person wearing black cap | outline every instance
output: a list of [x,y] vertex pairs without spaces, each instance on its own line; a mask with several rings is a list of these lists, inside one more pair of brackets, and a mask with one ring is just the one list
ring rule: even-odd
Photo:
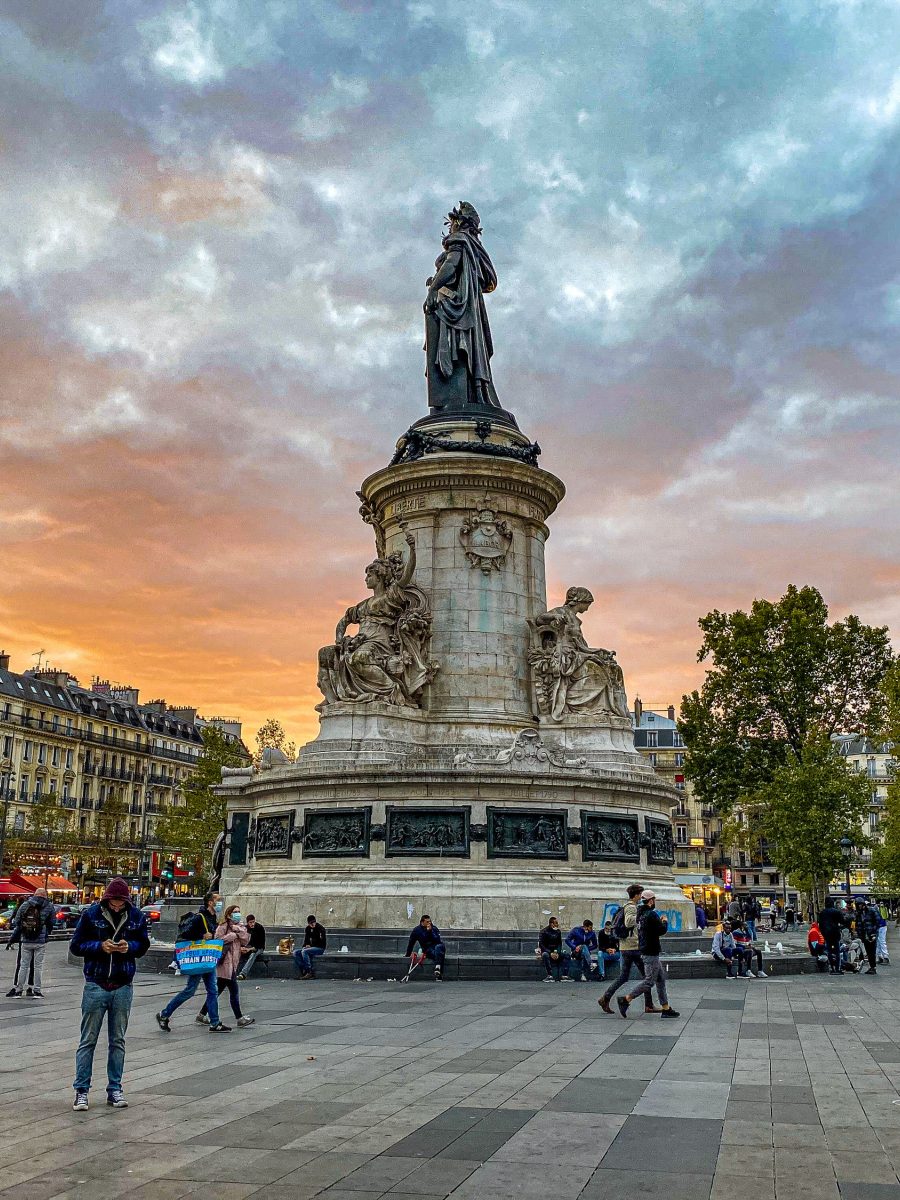
[[83,971],[85,980],[81,1009],[81,1035],[76,1057],[74,1111],[87,1111],[94,1054],[105,1014],[107,1018],[109,1045],[107,1068],[107,1105],[119,1109],[127,1107],[122,1085],[125,1056],[125,1037],[133,995],[132,981],[136,970],[136,960],[147,952],[150,942],[146,915],[130,901],[130,888],[124,879],[117,877],[110,881],[100,902],[92,904],[82,912],[69,945],[71,954],[84,959]]

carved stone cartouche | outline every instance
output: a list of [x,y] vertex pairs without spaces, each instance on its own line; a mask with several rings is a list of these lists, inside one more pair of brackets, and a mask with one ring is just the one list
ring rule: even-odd
[[464,519],[459,536],[467,558],[471,566],[479,568],[485,574],[501,570],[504,564],[513,539],[513,533],[506,521],[497,517],[496,511],[489,505],[489,497],[485,497],[482,506]]

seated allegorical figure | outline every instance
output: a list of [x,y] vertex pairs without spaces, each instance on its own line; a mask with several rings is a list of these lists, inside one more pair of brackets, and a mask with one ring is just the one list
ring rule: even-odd
[[[373,595],[348,609],[337,625],[334,644],[319,650],[318,684],[327,704],[342,701],[383,702],[399,706],[418,707],[421,690],[433,679],[438,667],[427,658],[431,629],[431,612],[425,593],[411,584],[416,562],[414,537],[407,532],[405,539],[410,550],[406,564],[399,553],[377,558],[366,570],[366,582]],[[356,634],[348,637],[347,630],[350,625],[359,626]]]
[[540,711],[558,722],[568,714],[595,714],[606,712],[626,719],[630,717],[622,672],[612,651],[590,647],[584,637],[579,614],[585,612],[593,602],[593,596],[585,587],[570,587],[564,605],[547,611],[529,622],[534,645],[529,654],[529,662],[534,673]]

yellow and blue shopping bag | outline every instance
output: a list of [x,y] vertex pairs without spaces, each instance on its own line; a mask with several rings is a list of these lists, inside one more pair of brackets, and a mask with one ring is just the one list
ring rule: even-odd
[[175,957],[179,970],[186,975],[201,974],[215,969],[221,958],[225,943],[220,939],[211,939],[204,941],[181,941],[175,943]]

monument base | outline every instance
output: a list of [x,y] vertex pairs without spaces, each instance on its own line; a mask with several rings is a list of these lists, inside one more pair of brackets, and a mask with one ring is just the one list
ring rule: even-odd
[[294,764],[227,781],[229,814],[254,814],[256,855],[250,867],[225,867],[221,889],[267,925],[295,927],[314,911],[326,927],[407,929],[425,911],[446,929],[538,931],[552,914],[571,926],[587,917],[601,924],[633,880],[653,889],[674,930],[694,929],[694,907],[672,880],[671,843],[659,835],[668,828],[670,789],[648,770],[564,768],[530,754],[488,767],[431,768],[361,763],[359,748],[350,746],[339,768]]

